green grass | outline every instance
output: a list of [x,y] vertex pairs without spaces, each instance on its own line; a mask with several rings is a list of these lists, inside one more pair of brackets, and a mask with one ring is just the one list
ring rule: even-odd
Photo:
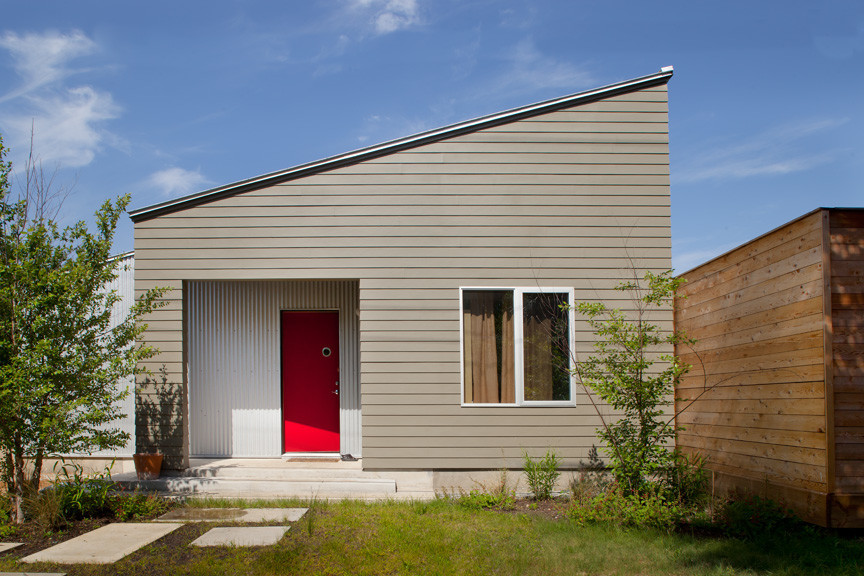
[[[555,521],[513,513],[469,510],[445,500],[403,503],[315,502],[315,514],[296,523],[277,546],[255,549],[194,549],[187,544],[212,525],[191,525],[111,566],[19,565],[0,555],[0,571],[64,571],[70,574],[305,574],[480,574],[725,575],[852,575],[864,572],[864,541],[851,535],[837,536],[821,530],[805,530],[793,535],[750,542],[732,539],[700,537],[643,530],[624,530],[608,526],[576,527],[571,521]],[[215,502],[199,503],[211,507]]]

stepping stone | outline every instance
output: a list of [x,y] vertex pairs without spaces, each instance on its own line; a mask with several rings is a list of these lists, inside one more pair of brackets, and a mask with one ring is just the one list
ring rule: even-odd
[[297,522],[306,512],[308,508],[259,508],[251,509],[229,508],[184,508],[171,511],[157,518],[156,522],[235,522],[250,523],[273,522]]
[[51,562],[65,564],[87,563],[92,564],[105,564],[115,562],[183,526],[181,523],[115,523],[104,526],[85,534],[64,542],[21,559],[20,562]]
[[286,526],[267,526],[265,527],[218,527],[210,530],[192,542],[191,545],[202,547],[221,546],[236,546],[241,547],[264,546],[276,544],[290,528]]
[[0,553],[10,550],[22,545],[21,543],[8,543],[0,542]]

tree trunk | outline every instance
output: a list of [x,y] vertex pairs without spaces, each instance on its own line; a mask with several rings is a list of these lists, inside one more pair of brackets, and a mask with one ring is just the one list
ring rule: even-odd
[[[23,511],[25,478],[24,469],[24,458],[23,451],[17,445],[14,457],[13,487],[11,491],[13,495],[13,521],[17,524],[22,524],[24,521],[24,509]],[[16,445],[21,443],[17,442],[18,438],[16,438]]]

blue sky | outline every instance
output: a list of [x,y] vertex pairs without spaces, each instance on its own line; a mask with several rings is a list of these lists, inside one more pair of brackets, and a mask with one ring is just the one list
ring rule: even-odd
[[[697,2],[368,0],[151,2],[44,1],[4,3],[0,34],[0,129],[15,166],[24,164],[32,124],[35,128],[35,147],[47,171],[59,166],[55,182],[75,185],[63,212],[68,222],[88,217],[103,200],[129,192],[139,207],[454,122],[675,67],[669,87],[672,188],[673,263],[680,272],[819,206],[864,206],[864,1],[712,1]],[[118,230],[117,251],[132,249],[132,226],[126,217]]]

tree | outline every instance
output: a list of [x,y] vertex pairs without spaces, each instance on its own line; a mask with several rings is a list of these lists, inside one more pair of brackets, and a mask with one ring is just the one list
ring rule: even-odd
[[130,392],[117,390],[117,380],[139,372],[138,362],[155,354],[154,348],[135,342],[147,326],[140,322],[141,317],[160,306],[161,289],[151,290],[140,296],[125,319],[111,327],[111,308],[121,297],[106,287],[116,277],[119,260],[109,257],[117,221],[130,200],[128,196],[105,202],[95,213],[95,231],[91,232],[83,221],[61,230],[44,204],[51,194],[28,187],[16,200],[11,197],[11,167],[0,139],[0,445],[2,477],[13,500],[13,513],[17,522],[23,521],[22,506],[26,493],[39,487],[43,459],[51,455],[115,448],[127,441],[129,435],[110,425],[121,416],[116,402]]
[[[603,424],[597,435],[603,440],[616,481],[626,490],[643,493],[653,476],[667,472],[674,462],[674,452],[670,445],[676,430],[667,412],[676,384],[690,366],[681,364],[673,354],[658,354],[658,348],[679,343],[693,344],[683,332],[663,330],[649,319],[649,309],[672,305],[677,290],[683,280],[674,278],[668,270],[660,274],[646,273],[643,286],[637,279],[620,283],[615,290],[631,292],[635,310],[629,315],[620,309],[610,308],[601,303],[578,303],[576,308],[587,320],[595,335],[594,354],[576,364],[576,376],[586,389],[594,392],[605,403],[623,413],[616,421],[608,421],[595,406]],[[664,363],[659,371],[654,366],[658,360]]]

